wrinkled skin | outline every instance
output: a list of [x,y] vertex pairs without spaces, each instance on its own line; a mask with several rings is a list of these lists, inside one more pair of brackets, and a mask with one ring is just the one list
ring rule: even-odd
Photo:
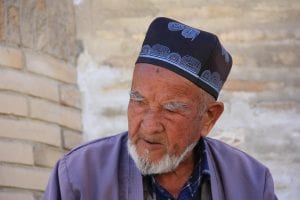
[[[174,155],[179,155],[191,144],[199,140],[201,136],[206,136],[216,121],[223,111],[223,104],[212,100],[207,102],[207,98],[203,98],[208,94],[191,82],[183,77],[171,71],[161,67],[149,64],[140,63],[136,65],[133,76],[130,100],[128,107],[128,116],[129,138],[132,143],[136,146],[138,155],[141,157],[147,156],[150,162],[158,162],[165,154]],[[173,171],[168,173],[155,176],[162,185],[166,185],[166,189],[176,184],[177,191],[182,186],[192,172],[194,164],[193,156],[192,152],[187,155],[185,160]],[[176,196],[176,192],[170,191]],[[173,187],[168,190],[175,190]],[[172,178],[175,173],[176,176]]]

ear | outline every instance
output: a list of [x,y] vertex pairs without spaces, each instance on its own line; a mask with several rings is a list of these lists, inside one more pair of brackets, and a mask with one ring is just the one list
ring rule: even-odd
[[206,111],[203,115],[202,119],[202,123],[201,136],[205,137],[206,136],[208,135],[210,131],[213,127],[216,122],[223,112],[224,110],[224,104],[221,102],[216,102],[210,103]]

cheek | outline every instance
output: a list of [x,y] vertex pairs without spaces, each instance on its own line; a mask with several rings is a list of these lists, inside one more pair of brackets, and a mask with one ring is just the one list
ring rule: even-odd
[[181,150],[185,145],[187,142],[187,138],[185,134],[186,134],[187,129],[185,128],[188,128],[179,123],[181,122],[177,122],[171,121],[173,122],[169,122],[165,123],[166,130],[166,134],[168,143],[169,152],[172,153],[179,153]]
[[190,120],[181,120],[174,122],[176,121],[168,122],[166,125],[169,147],[169,152],[179,154],[183,152],[187,146],[193,143],[199,139],[200,138],[199,134],[200,136],[199,130],[197,126],[197,123]]
[[127,113],[128,121],[128,129],[129,137],[132,141],[133,139],[137,134],[139,125],[141,120],[140,119],[140,115],[137,114],[136,110],[133,106],[129,104]]

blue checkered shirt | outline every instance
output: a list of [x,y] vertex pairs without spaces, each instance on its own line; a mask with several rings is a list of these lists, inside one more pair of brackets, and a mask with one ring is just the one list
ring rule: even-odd
[[[192,174],[189,178],[188,180],[182,188],[177,199],[178,200],[199,200],[200,198],[200,188],[203,181],[209,181],[210,177],[210,176],[207,159],[207,154],[204,143],[202,139],[201,138],[198,144],[195,149],[195,153],[196,159],[198,161],[195,166]],[[175,198],[155,180],[153,176],[145,176],[145,180],[149,187],[151,192],[152,192],[152,199],[155,200],[175,200]]]

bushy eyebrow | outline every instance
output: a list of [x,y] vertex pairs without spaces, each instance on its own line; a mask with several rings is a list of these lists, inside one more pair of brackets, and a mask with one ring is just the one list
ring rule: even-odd
[[186,103],[178,102],[169,102],[163,105],[164,108],[172,111],[179,110],[184,110],[188,108],[189,107]]
[[144,100],[144,98],[139,92],[135,90],[131,90],[129,93],[130,97],[130,99],[139,100]]
[[[189,105],[186,103],[174,101],[169,101],[171,102],[167,102],[162,105],[162,108],[172,111],[181,110],[185,110],[189,109]],[[141,95],[138,91],[134,90],[132,90],[129,92],[130,98],[131,100],[140,101],[144,101],[145,99],[145,97]]]

